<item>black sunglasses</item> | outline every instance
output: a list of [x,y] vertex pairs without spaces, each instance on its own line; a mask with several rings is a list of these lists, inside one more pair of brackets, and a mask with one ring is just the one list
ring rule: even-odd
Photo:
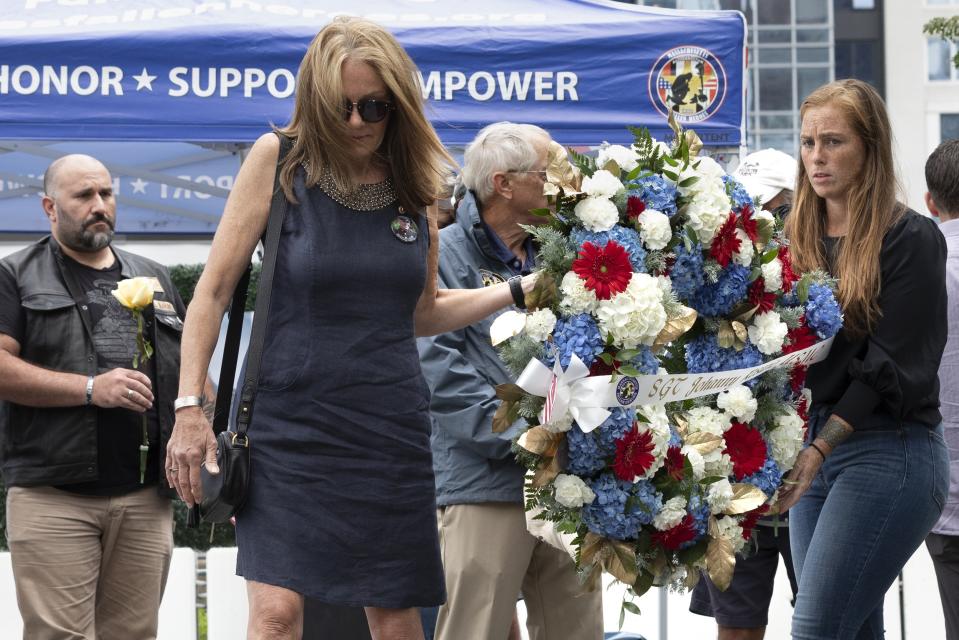
[[344,112],[344,119],[349,120],[355,106],[362,121],[369,123],[374,123],[382,121],[395,107],[392,102],[370,98],[359,101],[344,100],[343,104]]

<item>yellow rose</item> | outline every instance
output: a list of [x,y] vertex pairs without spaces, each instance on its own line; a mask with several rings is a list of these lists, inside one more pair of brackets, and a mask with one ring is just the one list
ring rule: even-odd
[[152,304],[154,295],[152,279],[147,277],[136,277],[119,281],[116,289],[111,292],[114,297],[125,307],[132,310],[139,311]]

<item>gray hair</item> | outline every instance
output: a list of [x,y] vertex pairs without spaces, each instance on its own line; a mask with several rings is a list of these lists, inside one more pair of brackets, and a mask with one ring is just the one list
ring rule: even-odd
[[535,171],[538,155],[533,143],[538,138],[551,139],[549,134],[542,128],[529,124],[519,124],[505,121],[489,125],[481,130],[465,150],[462,180],[464,186],[475,193],[481,204],[493,193],[493,175],[498,172],[511,171]]

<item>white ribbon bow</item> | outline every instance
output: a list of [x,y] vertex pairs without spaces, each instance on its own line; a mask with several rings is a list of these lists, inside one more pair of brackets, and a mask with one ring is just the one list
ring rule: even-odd
[[583,432],[590,432],[603,423],[612,414],[607,409],[595,406],[594,389],[585,383],[590,371],[574,353],[564,373],[558,355],[552,371],[536,358],[530,361],[515,383],[525,391],[533,395],[546,398],[546,403],[539,417],[542,425],[548,425],[555,420],[564,418],[568,411]]

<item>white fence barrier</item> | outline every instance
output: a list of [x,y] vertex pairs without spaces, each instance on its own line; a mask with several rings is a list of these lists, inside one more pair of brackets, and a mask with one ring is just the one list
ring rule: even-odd
[[[170,571],[160,610],[158,636],[158,640],[197,640],[196,618],[196,555],[192,549],[184,548],[176,548],[173,553]],[[10,556],[9,552],[1,552],[0,557],[0,621],[2,621],[2,638],[11,640],[21,637],[23,632],[22,621],[18,610]]]
[[[887,593],[885,601],[886,640],[945,640],[942,610],[932,563],[923,545],[909,561],[904,570],[904,590],[906,637],[901,635],[898,581]],[[244,581],[235,575],[236,548],[210,549],[206,556],[208,640],[232,640],[245,637],[248,608]],[[637,601],[643,615],[627,614],[623,630],[641,633],[649,640],[684,640],[716,637],[713,619],[688,613],[689,594],[669,594],[665,596],[665,617],[661,612],[663,604],[659,590],[652,590]],[[195,555],[191,549],[176,549],[160,613],[159,640],[196,640],[195,595]],[[17,607],[9,553],[0,553],[0,618],[3,622],[3,638],[18,638],[22,633],[22,625]],[[789,586],[784,567],[780,565],[769,615],[768,638],[788,638],[791,615]],[[608,578],[605,583],[604,600],[605,627],[608,631],[617,629],[622,587],[611,587]],[[526,609],[519,603],[520,622],[525,622]]]

